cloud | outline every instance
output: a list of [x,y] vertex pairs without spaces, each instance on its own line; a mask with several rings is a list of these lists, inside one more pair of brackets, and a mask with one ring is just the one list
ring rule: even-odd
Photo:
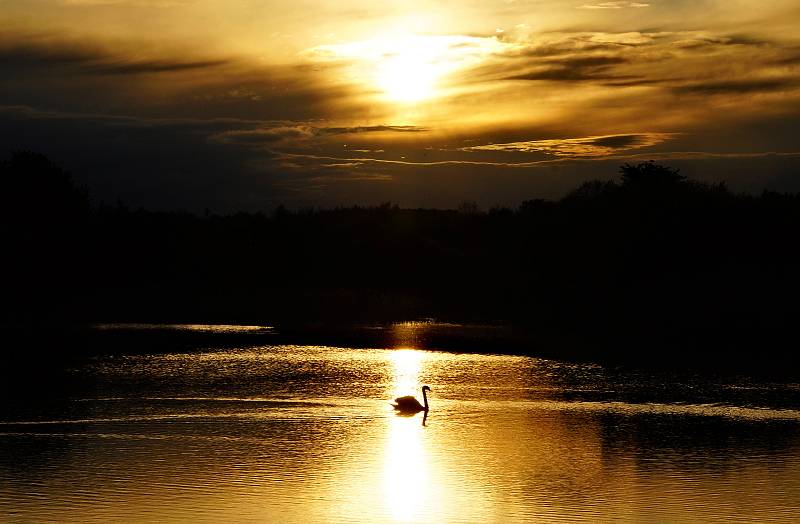
[[782,57],[776,60],[776,64],[787,65],[791,65],[791,66],[800,64],[800,53],[795,54],[791,54],[787,56]]
[[686,79],[675,79],[653,78],[635,77],[631,76],[629,77],[620,77],[608,79],[602,85],[609,87],[635,87],[650,86],[654,87],[683,82]]
[[287,124],[279,121],[269,122],[261,120],[249,120],[233,118],[179,118],[135,117],[120,115],[44,110],[22,105],[0,105],[0,117],[18,120],[63,121],[90,122],[114,129],[145,129],[162,128],[183,129],[195,132],[206,132],[210,133],[223,129],[235,129],[244,126],[262,126],[271,125],[276,127]]
[[277,153],[275,159],[281,162],[281,166],[294,170],[300,176],[304,178],[320,170],[350,168],[360,169],[368,166],[373,169],[382,166],[391,166],[402,169],[427,168],[465,167],[498,168],[503,171],[508,169],[517,170],[572,165],[597,165],[611,163],[639,162],[650,160],[667,162],[682,161],[727,160],[733,161],[749,159],[800,160],[800,152],[779,152],[769,151],[724,153],[704,151],[675,151],[640,153],[626,153],[620,149],[619,153],[601,156],[564,156],[542,160],[524,161],[515,161],[467,160],[457,159],[434,161],[421,161],[390,159],[369,157],[346,157],[296,153]]
[[584,35],[579,35],[579,37],[594,43],[614,44],[628,46],[635,46],[649,44],[664,38],[669,37],[672,33],[656,32],[645,32],[633,31],[631,32],[597,32]]
[[610,9],[637,8],[643,8],[651,6],[647,3],[632,2],[624,1],[610,1],[594,4],[586,4],[576,7],[579,9],[597,9],[601,10]]
[[258,146],[273,146],[279,144],[284,145],[290,143],[295,146],[300,145],[302,142],[331,135],[345,135],[369,133],[418,133],[427,131],[427,128],[415,126],[399,126],[385,125],[341,127],[317,127],[306,124],[298,124],[294,125],[281,125],[273,127],[264,127],[249,129],[240,129],[228,130],[212,135],[209,140],[216,143]]
[[377,126],[364,126],[342,127],[331,127],[319,128],[319,132],[325,134],[347,134],[364,133],[385,132],[408,133],[418,133],[430,130],[426,127],[405,125],[406,126],[392,125],[379,125]]
[[504,80],[552,81],[555,82],[568,82],[598,80],[604,80],[635,81],[638,77],[623,75],[615,75],[607,74],[600,70],[557,68],[542,68],[535,70],[520,74],[505,77]]
[[599,67],[605,67],[611,65],[623,64],[629,62],[628,58],[617,55],[599,55],[591,54],[584,56],[577,56],[549,61],[564,67],[582,68]]
[[589,54],[584,56],[575,56],[544,61],[541,66],[528,72],[504,77],[508,80],[538,80],[561,81],[600,80],[617,79],[621,80],[633,78],[627,75],[618,75],[607,73],[612,66],[629,63],[629,59],[618,55],[597,55]]
[[113,6],[122,5],[142,7],[147,7],[164,8],[187,5],[193,3],[194,0],[61,0],[65,6]]
[[312,127],[306,126],[279,126],[281,127],[251,129],[243,130],[227,130],[209,137],[209,141],[225,144],[254,145],[258,146],[275,144],[292,140],[307,139],[315,136],[315,131]]
[[268,65],[242,56],[217,56],[213,53],[161,43],[120,40],[79,39],[62,33],[16,33],[12,31],[0,36],[0,98],[5,104],[55,109],[73,113],[142,114],[176,117],[257,119],[263,121],[301,121],[328,119],[335,110],[355,117],[368,110],[376,117],[374,109],[359,107],[350,87],[330,81],[325,72],[315,71],[303,64]]
[[[790,39],[711,30],[681,30],[678,23],[641,31],[613,31],[614,10],[574,12],[575,2],[567,8],[576,16],[606,19],[601,31],[507,31],[480,36],[428,35],[408,40],[413,52],[405,58],[446,71],[437,81],[442,97],[407,105],[376,97],[375,72],[383,59],[398,58],[396,46],[318,46],[289,64],[269,62],[273,55],[214,54],[214,46],[177,47],[162,40],[77,39],[64,32],[0,36],[0,96],[0,140],[6,147],[39,149],[84,178],[98,199],[164,209],[258,210],[277,203],[313,202],[317,205],[391,200],[413,205],[451,205],[465,199],[514,203],[527,196],[556,195],[575,186],[578,171],[591,178],[607,170],[613,176],[619,163],[637,159],[687,163],[717,161],[730,168],[740,160],[797,166],[797,158],[787,156],[797,135],[800,70],[795,66],[800,48]],[[323,38],[296,44],[298,48],[323,43]],[[792,126],[776,129],[777,119],[791,120]],[[270,39],[277,47],[287,43],[283,36]],[[749,28],[728,26],[745,33]]]
[[756,78],[754,79],[719,81],[692,83],[672,87],[673,91],[680,94],[709,95],[740,94],[747,94],[782,91],[797,89],[800,85],[800,79],[796,78]]
[[673,134],[667,133],[638,133],[636,134],[622,134],[563,139],[538,140],[496,144],[489,144],[462,148],[463,151],[497,151],[530,153],[538,152],[561,157],[603,157],[612,155],[628,150],[654,146],[672,138]]
[[258,181],[248,178],[247,163],[256,155],[267,156],[260,152],[244,157],[239,149],[209,146],[205,136],[226,127],[243,126],[243,122],[220,119],[182,119],[130,117],[96,114],[47,111],[21,107],[8,107],[0,109],[0,140],[6,150],[25,149],[41,152],[68,169],[79,182],[88,186],[96,202],[114,203],[119,199],[131,206],[143,206],[154,209],[249,209],[266,206],[277,193],[271,189],[270,176]]
[[27,35],[18,35],[0,40],[0,70],[8,74],[30,74],[37,71],[49,75],[59,72],[64,74],[105,75],[122,75],[172,73],[192,70],[217,68],[231,63],[229,59],[189,59],[172,56],[164,57],[142,58],[148,51],[140,49],[135,51],[122,48],[112,52],[88,42],[54,38],[46,38]]
[[134,74],[178,72],[197,69],[203,69],[216,68],[228,64],[229,60],[208,60],[186,61],[152,60],[136,61],[110,62],[108,61],[90,64],[84,69],[84,73],[91,74],[112,74],[117,75]]
[[[647,160],[666,161],[690,174],[693,167],[705,177],[727,177],[733,168],[740,173],[741,186],[756,191],[773,180],[772,188],[797,187],[789,171],[800,165],[800,153],[669,151],[643,153],[636,148],[655,141],[654,133],[609,134],[552,142],[545,152],[517,155],[515,149],[490,148],[455,150],[425,150],[427,157],[414,145],[402,150],[388,140],[388,151],[349,151],[325,142],[346,135],[317,133],[315,147],[305,151],[282,151],[281,137],[303,136],[305,129],[328,129],[318,124],[283,121],[264,121],[229,118],[154,118],[48,111],[16,106],[0,108],[0,140],[9,148],[36,148],[68,168],[80,183],[87,184],[96,200],[112,203],[120,199],[128,205],[157,209],[187,209],[202,212],[205,207],[217,212],[270,209],[281,202],[291,207],[365,204],[392,201],[404,206],[451,207],[464,200],[474,200],[487,207],[495,204],[514,205],[527,198],[559,197],[584,180],[615,176],[620,163]],[[207,136],[249,128],[256,130],[274,129],[271,144],[277,151],[259,147],[230,147],[208,143]],[[584,151],[588,147],[609,149],[613,154],[601,156],[567,154],[570,148]],[[381,135],[388,126],[360,126],[370,130],[355,135],[367,139]],[[527,149],[546,146],[546,141],[528,141]],[[423,134],[426,146],[435,138]]]
[[482,64],[463,75],[465,79],[473,78],[482,81],[515,80],[543,80],[557,82],[576,82],[645,79],[652,71],[653,63],[669,59],[671,50],[666,45],[674,33],[633,31],[617,33],[602,32],[549,33],[528,37],[524,41],[500,35],[505,46]]
[[[796,68],[799,47],[790,41],[780,41],[757,35],[709,31],[654,31],[624,32],[559,32],[517,37],[503,33],[498,38],[508,46],[480,65],[463,73],[459,80],[466,85],[487,86],[500,90],[507,81],[509,92],[531,89],[530,95],[541,102],[541,107],[570,107],[572,111],[559,113],[562,119],[575,118],[579,112],[592,115],[593,120],[638,119],[645,124],[648,113],[662,120],[657,127],[668,128],[676,125],[677,118],[683,123],[713,118],[711,106],[702,102],[707,99],[716,103],[741,104],[745,94],[771,94],[773,99],[800,102],[800,69]],[[760,111],[752,100],[739,111],[756,114]],[[632,88],[638,89],[636,101],[629,98]],[[653,113],[647,106],[664,108]],[[532,82],[529,89],[521,82]],[[682,95],[679,103],[673,95]],[[610,108],[617,108],[615,116]]]
[[0,41],[0,67],[5,68],[32,69],[37,68],[79,65],[92,62],[99,58],[98,52],[88,46],[73,43],[51,46],[43,42],[17,41]]

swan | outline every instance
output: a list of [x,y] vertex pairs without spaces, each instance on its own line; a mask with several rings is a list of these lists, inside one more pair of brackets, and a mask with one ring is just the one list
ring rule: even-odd
[[410,413],[415,413],[423,410],[427,414],[429,407],[426,392],[431,390],[430,386],[424,385],[422,388],[422,393],[424,401],[424,405],[419,402],[415,397],[410,395],[396,398],[395,400],[395,404],[392,404],[395,409],[401,412]]

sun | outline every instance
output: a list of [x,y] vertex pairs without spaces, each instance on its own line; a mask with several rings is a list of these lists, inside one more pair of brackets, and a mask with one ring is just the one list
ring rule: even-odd
[[437,55],[437,50],[432,46],[425,46],[419,39],[409,38],[400,38],[390,43],[392,49],[383,56],[376,64],[375,77],[375,83],[388,100],[399,102],[417,102],[433,98],[437,95],[437,88],[440,81],[449,69]]
[[459,35],[421,35],[410,33],[391,32],[370,39],[345,43],[318,46],[307,51],[312,60],[349,63],[349,78],[352,82],[372,90],[385,102],[404,105],[419,103],[448,95],[448,77],[457,71],[465,69],[477,63],[496,50],[501,45],[495,38],[482,38]]

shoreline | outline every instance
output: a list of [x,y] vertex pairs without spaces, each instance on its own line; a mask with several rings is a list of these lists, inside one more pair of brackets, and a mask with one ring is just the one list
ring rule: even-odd
[[694,339],[663,340],[656,337],[644,342],[634,332],[629,339],[615,341],[585,333],[570,334],[540,331],[508,323],[460,323],[426,319],[414,321],[367,323],[320,322],[263,324],[115,323],[88,323],[59,326],[55,325],[23,328],[3,326],[2,331],[11,342],[4,356],[7,363],[18,364],[50,362],[57,367],[71,361],[102,355],[128,355],[150,353],[191,352],[211,348],[255,347],[269,345],[316,345],[336,347],[432,350],[468,354],[492,354],[515,355],[613,367],[671,372],[697,372],[713,374],[729,374],[786,379],[800,378],[795,355],[778,347],[746,347],[747,338],[737,347],[722,343],[702,346],[709,333],[701,333]]

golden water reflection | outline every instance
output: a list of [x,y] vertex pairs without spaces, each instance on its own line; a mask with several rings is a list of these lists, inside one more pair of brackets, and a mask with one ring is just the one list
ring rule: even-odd
[[389,382],[391,391],[391,399],[401,396],[410,395],[420,396],[422,384],[420,376],[420,370],[426,354],[422,351],[411,349],[399,349],[392,352],[390,356],[392,377]]
[[[403,416],[399,414],[389,420],[384,460],[384,498],[388,513],[395,521],[402,522],[416,521],[423,517],[423,512],[431,500],[430,458],[424,445],[424,426],[420,422],[426,414],[415,416]],[[392,375],[391,382],[392,398],[410,394],[417,396],[416,390],[421,388],[420,372],[425,356],[424,352],[411,349],[400,349],[392,352],[390,356]]]
[[[502,355],[461,354],[412,350],[372,350],[291,346],[166,355],[142,355],[93,361],[84,371],[98,389],[59,399],[47,416],[44,403],[28,414],[0,413],[0,521],[53,522],[409,522],[793,522],[800,509],[800,409],[738,406],[735,412],[723,404],[741,402],[742,386],[715,394],[721,405],[681,403],[664,393],[680,384],[663,381],[648,387],[631,375],[609,376],[599,368]],[[388,404],[395,396],[412,394],[419,399],[423,383],[433,388],[427,427],[422,413],[399,417]],[[651,396],[651,403],[619,392],[634,385]],[[771,385],[764,391],[800,397],[795,386],[777,388]],[[402,326],[419,334],[418,326]]]
[[383,483],[385,503],[389,513],[396,521],[405,522],[419,520],[423,515],[423,509],[429,505],[431,492],[430,460],[425,448],[423,436],[424,427],[416,421],[421,417],[396,417],[389,423],[389,436],[385,450]]

